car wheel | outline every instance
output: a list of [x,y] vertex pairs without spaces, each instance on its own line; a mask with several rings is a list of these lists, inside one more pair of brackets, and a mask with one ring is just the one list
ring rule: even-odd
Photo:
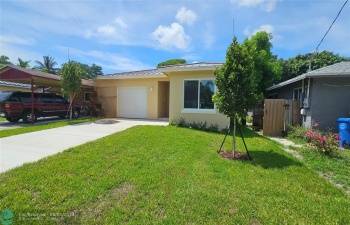
[[[32,121],[32,115],[31,111],[25,111],[22,118],[24,123],[31,123]],[[37,117],[36,113],[34,113],[33,118],[34,118],[34,122],[37,121]]]
[[18,122],[20,119],[21,118],[13,117],[6,117],[6,120],[12,123]]
[[74,113],[74,118],[78,118],[80,115],[80,110],[75,110]]

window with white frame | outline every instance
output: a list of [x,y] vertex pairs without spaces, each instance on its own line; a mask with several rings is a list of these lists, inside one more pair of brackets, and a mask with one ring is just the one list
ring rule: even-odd
[[183,104],[184,109],[214,109],[214,104],[212,100],[212,95],[213,97],[215,87],[213,79],[204,79],[202,80],[185,80],[184,83],[184,106]]
[[93,96],[93,92],[84,92],[84,101],[87,102],[92,100]]
[[293,90],[293,99],[296,100],[300,100],[302,97],[302,88],[297,88]]

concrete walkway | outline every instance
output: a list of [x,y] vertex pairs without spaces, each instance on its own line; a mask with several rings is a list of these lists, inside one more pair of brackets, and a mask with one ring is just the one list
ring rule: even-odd
[[0,140],[0,173],[4,172],[13,168],[20,166],[24,163],[34,162],[40,159],[63,151],[69,148],[110,135],[111,134],[122,131],[131,127],[139,125],[160,125],[164,126],[169,124],[167,121],[136,120],[122,119],[104,119],[92,122],[68,126],[18,135],[2,138]]
[[283,150],[291,154],[295,157],[299,159],[300,159],[304,158],[297,152],[289,148],[292,146],[293,147],[298,147],[298,148],[302,147],[302,145],[296,144],[293,142],[283,138],[279,137],[268,137],[268,138],[277,142],[283,145]]

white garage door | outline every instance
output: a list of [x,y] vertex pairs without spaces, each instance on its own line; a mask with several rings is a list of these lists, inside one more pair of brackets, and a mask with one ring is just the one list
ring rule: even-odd
[[117,107],[118,117],[131,118],[147,118],[147,88],[145,87],[136,87],[138,88],[132,87],[134,88],[118,88],[117,101]]

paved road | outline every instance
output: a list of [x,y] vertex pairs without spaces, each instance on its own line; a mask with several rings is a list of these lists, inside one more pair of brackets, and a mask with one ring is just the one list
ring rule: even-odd
[[0,173],[1,173],[26,163],[36,161],[40,159],[63,151],[69,148],[110,135],[116,132],[119,132],[137,125],[168,125],[167,121],[134,120],[123,119],[104,119],[96,121],[46,130],[28,133],[9,137],[1,138],[0,141]]

